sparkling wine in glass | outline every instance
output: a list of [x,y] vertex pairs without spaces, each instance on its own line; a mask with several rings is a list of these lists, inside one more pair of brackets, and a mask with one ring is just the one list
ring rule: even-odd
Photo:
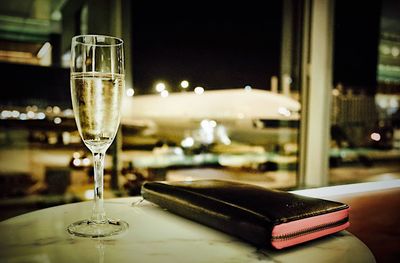
[[120,234],[128,228],[127,222],[107,218],[103,204],[103,178],[105,153],[113,141],[119,127],[122,99],[124,92],[124,64],[123,41],[115,37],[96,35],[81,35],[72,38],[71,49],[71,75],[70,79],[72,104],[79,133],[85,145],[89,148],[93,155],[94,171],[94,203],[91,218],[78,221],[69,225],[67,229],[69,233],[76,236],[97,238]]

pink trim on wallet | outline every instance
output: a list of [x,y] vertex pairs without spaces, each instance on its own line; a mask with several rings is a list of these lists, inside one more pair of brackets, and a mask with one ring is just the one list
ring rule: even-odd
[[[290,234],[305,230],[316,228],[330,223],[337,222],[347,217],[349,213],[349,209],[346,209],[322,215],[310,217],[290,222],[277,225],[273,228],[272,233],[273,238]],[[320,237],[340,231],[345,229],[349,226],[349,222],[346,222],[341,225],[328,228],[313,232],[303,234],[296,237],[285,239],[276,239],[271,242],[272,246],[278,249],[294,245]]]

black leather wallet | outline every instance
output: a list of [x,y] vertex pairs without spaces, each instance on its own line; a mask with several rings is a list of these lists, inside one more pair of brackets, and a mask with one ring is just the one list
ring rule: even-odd
[[142,196],[147,200],[156,204],[174,213],[240,238],[261,247],[271,246],[277,249],[285,248],[343,230],[349,226],[348,205],[338,202],[302,196],[282,191],[272,190],[254,185],[216,180],[200,180],[198,181],[165,183],[167,182],[146,182],[142,188]]

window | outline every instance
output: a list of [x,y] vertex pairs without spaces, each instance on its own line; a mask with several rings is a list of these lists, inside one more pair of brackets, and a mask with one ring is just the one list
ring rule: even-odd
[[[228,3],[224,6],[206,1],[187,4],[176,1],[118,1],[109,5],[108,1],[53,1],[53,5],[47,6],[44,1],[34,1],[32,6],[16,5],[22,14],[15,13],[6,3],[0,4],[0,22],[15,16],[19,32],[5,32],[5,23],[0,23],[0,69],[7,77],[4,84],[8,91],[0,100],[0,178],[3,186],[1,204],[25,204],[28,197],[43,198],[51,205],[88,199],[92,193],[92,166],[90,154],[81,141],[75,125],[70,99],[68,62],[71,36],[84,33],[122,36],[125,42],[126,70],[126,92],[121,129],[114,143],[107,153],[105,175],[106,197],[140,194],[140,186],[146,180],[174,180],[225,179],[257,184],[272,188],[288,189],[398,178],[400,133],[398,104],[399,70],[399,24],[396,4],[388,0],[364,4],[362,13],[357,3],[322,1],[288,1],[274,0],[267,3]],[[5,208],[3,218],[33,208],[23,205],[12,211]],[[21,17],[25,17],[29,23],[23,30]],[[31,26],[39,20],[44,23],[42,28]]]

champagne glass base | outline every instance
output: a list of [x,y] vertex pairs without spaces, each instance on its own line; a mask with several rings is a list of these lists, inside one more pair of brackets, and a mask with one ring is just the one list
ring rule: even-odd
[[120,234],[127,230],[129,226],[125,221],[107,219],[106,223],[97,223],[90,220],[83,220],[73,223],[68,226],[67,231],[72,235],[80,237],[99,238],[111,236]]

